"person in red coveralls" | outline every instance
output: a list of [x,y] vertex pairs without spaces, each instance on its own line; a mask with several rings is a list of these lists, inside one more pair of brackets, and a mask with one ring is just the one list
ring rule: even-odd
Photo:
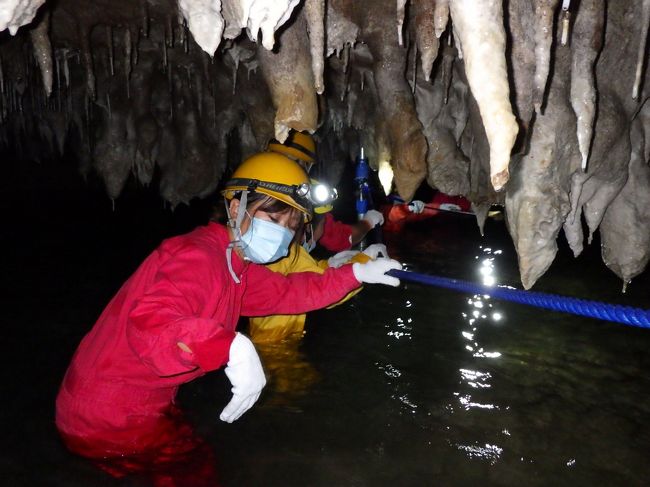
[[393,199],[394,204],[390,204],[382,207],[385,220],[384,230],[388,232],[397,232],[401,230],[406,223],[418,221],[427,219],[437,215],[442,211],[455,212],[467,212],[471,211],[471,202],[462,196],[451,196],[441,192],[436,192],[429,203],[425,203],[420,200],[412,200],[410,203],[398,202],[403,200],[397,198]]
[[[308,252],[311,252],[317,243],[329,251],[336,252],[348,250],[363,240],[368,232],[377,226],[384,224],[384,217],[382,213],[373,209],[369,210],[359,222],[349,225],[336,220],[331,213],[332,206],[318,206],[313,223],[307,229],[305,246]],[[309,134],[292,130],[284,143],[271,139],[266,150],[282,154],[297,162],[309,173],[313,165],[318,163],[316,152],[316,145],[313,137]]]
[[[187,234],[167,239],[143,262],[112,299],[94,326],[81,342],[64,377],[56,402],[56,426],[69,449],[78,454],[95,459],[119,459],[123,467],[129,458],[144,458],[148,452],[160,452],[171,457],[176,450],[189,451],[189,427],[173,428],[178,414],[174,402],[179,386],[222,366],[232,385],[232,398],[220,414],[220,420],[231,423],[253,406],[266,382],[264,372],[255,348],[248,338],[235,330],[240,315],[253,316],[300,313],[324,307],[338,301],[365,282],[398,286],[399,280],[384,274],[389,270],[401,268],[399,262],[386,258],[328,269],[322,274],[307,272],[284,275],[268,270],[263,264],[285,257],[291,241],[311,215],[309,175],[296,163],[279,154],[264,152],[249,158],[238,167],[223,191],[229,220],[227,226],[211,222]],[[161,458],[153,458],[152,463],[160,466]]]

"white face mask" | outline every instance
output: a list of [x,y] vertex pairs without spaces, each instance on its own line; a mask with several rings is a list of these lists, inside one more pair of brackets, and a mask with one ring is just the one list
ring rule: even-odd
[[249,228],[241,237],[241,241],[244,245],[242,249],[247,259],[255,263],[262,264],[270,263],[280,259],[288,254],[289,245],[294,238],[294,232],[283,226],[273,222],[255,217],[253,217]]

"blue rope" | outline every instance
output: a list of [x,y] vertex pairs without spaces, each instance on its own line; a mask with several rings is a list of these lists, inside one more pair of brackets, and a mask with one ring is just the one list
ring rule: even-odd
[[387,274],[400,279],[454,290],[470,294],[487,294],[496,298],[552,310],[645,328],[650,328],[650,310],[586,300],[557,295],[527,291],[505,287],[492,287],[459,280],[401,270],[389,270]]

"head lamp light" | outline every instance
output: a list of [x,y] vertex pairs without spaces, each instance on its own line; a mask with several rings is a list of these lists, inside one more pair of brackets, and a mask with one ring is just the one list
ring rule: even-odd
[[259,188],[264,189],[294,197],[310,204],[306,206],[324,206],[332,203],[338,196],[337,190],[326,184],[320,182],[316,184],[303,183],[299,185],[289,185],[278,183],[241,178],[243,179],[232,179],[226,184],[231,187],[241,186],[249,191],[254,191]]
[[315,206],[321,206],[329,204],[338,198],[338,194],[335,188],[333,188],[328,185],[323,183],[319,183],[311,185],[303,182],[300,186],[296,187],[296,194],[300,197],[308,200]]

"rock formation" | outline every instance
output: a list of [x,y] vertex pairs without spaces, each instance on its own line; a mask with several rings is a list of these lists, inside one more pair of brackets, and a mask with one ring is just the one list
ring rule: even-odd
[[272,136],[283,141],[291,128],[315,133],[326,173],[335,184],[343,167],[363,145],[373,167],[394,175],[394,189],[408,201],[423,182],[450,194],[463,194],[472,201],[481,228],[490,204],[505,205],[508,226],[518,254],[523,286],[529,289],[553,262],[562,231],[576,257],[599,230],[604,263],[626,283],[644,270],[650,257],[650,83],[647,66],[650,0],[315,0],[48,0],[4,0],[0,4],[0,146],[22,158],[75,157],[83,173],[95,172],[103,179],[109,198],[118,198],[129,179],[147,185],[156,180],[163,198],[175,205],[214,191],[224,171],[264,146]]

